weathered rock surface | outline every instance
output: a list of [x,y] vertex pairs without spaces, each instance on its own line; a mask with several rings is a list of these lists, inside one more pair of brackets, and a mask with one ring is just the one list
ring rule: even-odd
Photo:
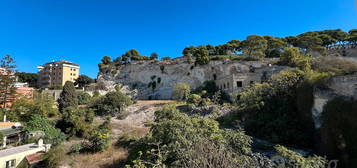
[[171,99],[173,86],[177,83],[183,82],[189,84],[192,88],[196,88],[202,85],[205,81],[218,79],[230,74],[241,74],[243,75],[249,72],[251,67],[254,67],[258,72],[266,71],[270,72],[283,69],[281,66],[274,66],[276,65],[269,66],[270,62],[268,61],[234,61],[230,60],[210,61],[210,63],[206,65],[197,65],[180,60],[181,61],[157,61],[135,62],[121,66],[108,68],[98,75],[98,81],[105,83],[109,87],[107,88],[113,87],[117,84],[120,84],[126,87],[126,91],[135,98],[140,99]]

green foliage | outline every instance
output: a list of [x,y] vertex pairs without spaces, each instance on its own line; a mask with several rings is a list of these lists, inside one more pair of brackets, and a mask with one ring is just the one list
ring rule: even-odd
[[192,104],[196,106],[199,106],[202,100],[201,96],[196,94],[191,94],[188,98],[186,102],[189,104]]
[[150,56],[150,60],[157,60],[159,56],[156,52],[153,52]]
[[73,82],[67,81],[65,84],[58,100],[59,109],[62,113],[63,109],[64,109],[68,107],[77,107],[78,105],[78,98]]
[[51,85],[47,88],[50,90],[62,90],[63,88],[63,86],[61,85]]
[[36,73],[30,73],[22,72],[18,72],[15,74],[18,78],[18,81],[21,82],[28,83],[30,87],[34,87],[37,88],[37,86],[38,74]]
[[75,81],[74,85],[78,85],[78,86],[83,88],[83,87],[87,86],[92,83],[94,83],[94,79],[91,78],[85,75],[79,75],[79,76]]
[[215,81],[211,80],[210,81],[206,81],[200,86],[194,90],[193,89],[193,93],[198,94],[202,97],[206,98],[209,97],[207,98],[212,98],[213,95],[219,90],[217,86],[216,85]]
[[76,136],[79,137],[87,137],[91,131],[92,127],[91,123],[92,123],[94,118],[94,114],[93,110],[85,108],[77,108],[69,107],[65,109],[64,109],[62,113],[61,119],[57,122],[56,127],[60,128],[60,129],[70,137]]
[[[241,99],[239,102],[240,109],[238,113],[244,121],[243,125],[248,134],[260,138],[262,138],[274,143],[278,143],[301,147],[307,147],[312,145],[312,140],[314,127],[309,108],[313,105],[311,99],[312,91],[309,87],[305,89],[301,89],[304,79],[305,74],[301,71],[283,71],[272,76],[272,77],[267,83],[257,84],[241,92]],[[297,106],[308,106],[307,108],[299,107]],[[299,111],[300,109],[308,109],[306,110]]]
[[166,56],[164,57],[162,57],[161,60],[166,61],[170,61],[172,59],[170,57]]
[[278,165],[281,167],[294,167],[313,168],[325,168],[326,162],[327,162],[323,157],[315,156],[317,155],[311,156],[306,158],[299,154],[293,151],[289,150],[283,146],[278,145],[274,147],[277,151],[279,156],[283,158],[281,159],[284,159],[284,163]]
[[1,73],[0,74],[0,104],[2,107],[3,108],[7,108],[7,103],[8,103],[10,98],[15,96],[16,94],[16,89],[13,84],[16,82],[16,78],[12,76],[15,72],[15,69],[16,67],[14,59],[9,55],[5,55],[0,61],[0,68],[3,68],[5,72]]
[[268,57],[280,57],[282,51],[287,45],[287,44],[283,39],[270,36],[264,36],[264,40],[265,38],[267,41],[267,50],[265,51],[265,55]]
[[250,57],[252,57],[252,56],[260,58],[265,57],[265,53],[264,53],[268,46],[268,41],[261,36],[255,35],[251,35],[247,37],[246,40],[242,41],[242,50],[244,54]]
[[341,75],[345,75],[352,74],[357,72],[357,63],[356,61],[348,60],[336,57],[320,57],[315,59],[314,59],[312,63],[312,69],[319,72],[329,73],[333,76]]
[[107,65],[111,63],[112,61],[110,57],[108,56],[104,56],[101,61],[103,63],[101,64]]
[[133,103],[131,99],[126,95],[120,92],[108,92],[106,95],[95,100],[93,104],[89,107],[92,108],[94,110],[96,115],[105,116],[109,115],[114,116],[121,113],[124,109],[124,108]]
[[74,144],[71,148],[71,153],[76,153],[91,152],[93,153],[102,152],[109,148],[110,144],[111,144],[110,135],[111,128],[110,127],[110,118],[108,118],[104,123],[100,125],[96,128],[91,131],[88,137],[86,137],[86,140],[81,142],[82,143]]
[[323,139],[325,143],[324,145],[327,150],[328,155],[332,158],[340,160],[345,167],[357,167],[357,144],[355,143],[357,138],[355,131],[357,128],[357,100],[341,97],[337,97],[327,102],[323,109],[322,116],[322,125],[321,129],[323,133],[322,139]]
[[86,92],[78,92],[78,104],[81,105],[86,105],[91,102],[92,97],[91,96],[91,95]]
[[292,47],[290,48],[285,48],[282,54],[281,55],[279,63],[283,65],[289,65],[287,66],[297,67],[305,71],[310,70],[311,68],[310,61],[311,63],[311,58],[300,53],[299,49],[297,48]]
[[51,168],[58,168],[60,165],[61,161],[63,161],[65,157],[65,153],[64,148],[63,146],[56,146],[58,147],[51,148],[49,152],[48,152],[43,156],[44,162],[44,166],[42,167]]
[[203,47],[198,47],[200,48],[196,49],[194,53],[193,54],[193,55],[196,59],[196,63],[200,65],[204,65],[209,63],[210,60],[209,55],[209,50],[208,52],[207,48]]
[[65,139],[65,134],[61,132],[62,131],[54,127],[54,122],[42,116],[35,114],[36,115],[32,115],[30,119],[26,122],[26,126],[24,130],[28,132],[35,131],[43,131],[45,135],[44,136],[44,142],[47,143],[54,145],[58,145],[62,143]]
[[[135,142],[130,150],[129,161],[137,164],[140,163],[149,166],[148,162],[150,163],[159,164],[162,166],[181,166],[187,163],[187,159],[197,156],[207,155],[215,159],[219,158],[220,155],[210,152],[207,153],[196,149],[201,147],[196,146],[196,144],[210,144],[209,146],[217,145],[224,147],[227,151],[231,151],[238,155],[244,155],[251,152],[250,147],[251,139],[241,131],[225,130],[219,129],[218,123],[214,120],[198,118],[191,118],[186,115],[179,112],[174,105],[166,105],[160,110],[155,113],[155,120],[156,124],[152,126],[149,134],[145,137]],[[234,165],[238,165],[238,157],[234,157],[233,155],[228,155],[233,158],[225,158],[234,162]],[[201,142],[207,142],[205,143],[199,143]]]
[[177,83],[174,87],[173,89],[172,98],[176,100],[187,100],[187,99],[189,95],[191,90],[190,86],[186,83]]
[[31,116],[36,114],[41,116],[44,117],[53,117],[57,115],[58,115],[58,111],[55,107],[55,103],[53,99],[53,97],[48,94],[35,93],[34,95],[34,99],[32,100],[24,99],[24,98],[16,100],[12,106],[11,105],[10,112],[12,114],[7,117],[12,121],[28,121],[31,117]]
[[90,150],[95,153],[96,152],[102,152],[106,150],[110,146],[111,142],[110,134],[111,128],[109,127],[110,121],[111,120],[108,120],[106,121],[96,129],[93,130],[90,135],[88,139],[90,144]]

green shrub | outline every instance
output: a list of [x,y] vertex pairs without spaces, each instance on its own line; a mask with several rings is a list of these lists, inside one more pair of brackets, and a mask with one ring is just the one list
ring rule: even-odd
[[356,61],[348,60],[342,58],[336,57],[320,57],[315,59],[314,59],[312,63],[312,69],[318,72],[330,73],[333,75],[345,75],[352,74],[357,72],[357,63]]
[[70,107],[63,110],[61,118],[57,123],[56,126],[62,130],[64,132],[70,137],[76,136],[81,137],[87,137],[91,131],[92,127],[91,123],[92,123],[94,118],[94,114],[93,110],[85,108],[76,108]]
[[78,104],[81,105],[86,105],[91,101],[91,97],[90,94],[89,94],[85,92],[79,92],[78,95]]
[[60,165],[61,161],[63,161],[65,157],[65,152],[63,146],[58,146],[50,149],[43,157],[44,161],[44,166],[42,167],[51,168],[58,168]]
[[187,83],[177,83],[174,87],[173,89],[172,98],[176,100],[187,100],[188,97],[190,93],[191,88],[190,87]]
[[109,115],[114,116],[121,113],[124,109],[126,107],[132,104],[133,103],[131,99],[126,95],[120,92],[116,92],[118,91],[114,92],[108,92],[106,95],[99,98],[94,101],[90,107],[91,108],[94,110],[96,115],[105,116]]
[[43,131],[45,135],[44,136],[44,142],[47,143],[51,144],[55,146],[60,144],[64,141],[66,137],[64,133],[60,130],[54,127],[54,122],[46,118],[39,115],[33,115],[27,123],[26,121],[26,127],[23,129],[28,132],[35,131]]

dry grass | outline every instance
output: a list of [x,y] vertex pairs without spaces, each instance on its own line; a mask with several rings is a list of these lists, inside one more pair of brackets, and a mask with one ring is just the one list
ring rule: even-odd
[[154,105],[160,105],[172,103],[176,103],[176,101],[172,100],[139,100],[138,99],[137,104]]
[[127,155],[127,150],[123,148],[119,148],[113,145],[112,147],[105,151],[100,153],[90,154],[92,153],[86,154],[76,154],[66,155],[68,156],[65,162],[67,164],[62,167],[83,168],[112,168],[116,167],[117,168],[122,166],[124,160],[126,159]]

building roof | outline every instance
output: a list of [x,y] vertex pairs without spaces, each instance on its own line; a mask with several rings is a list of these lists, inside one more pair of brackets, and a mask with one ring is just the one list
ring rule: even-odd
[[28,155],[25,157],[29,164],[31,165],[35,163],[37,163],[43,160],[44,159],[40,157],[45,153],[43,152],[39,152],[37,153],[36,153]]
[[4,128],[6,129],[1,129],[0,132],[4,135],[6,136],[16,134],[22,132],[22,129],[20,128]]
[[0,158],[3,157],[4,157],[20,153],[33,150],[34,148],[38,148],[38,145],[35,143],[31,143],[33,144],[28,144],[20,146],[14,147],[8,149],[0,150]]
[[76,66],[80,67],[79,66],[79,65],[69,61],[63,60],[59,60],[61,61],[57,61],[49,62],[43,65],[44,66],[51,64],[66,64]]

